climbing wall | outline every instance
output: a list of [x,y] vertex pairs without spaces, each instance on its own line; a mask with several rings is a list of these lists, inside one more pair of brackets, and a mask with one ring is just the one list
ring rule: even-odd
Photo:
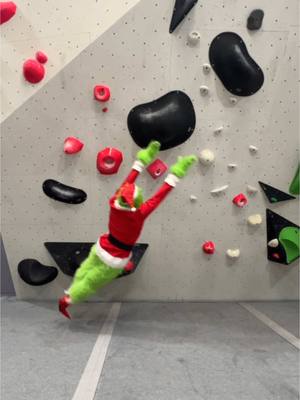
[[[232,204],[232,198],[240,192],[246,193],[247,183],[259,189],[259,180],[287,192],[297,166],[298,155],[299,103],[297,95],[298,65],[298,0],[278,0],[273,4],[266,0],[254,1],[239,0],[198,2],[178,28],[170,36],[169,26],[174,0],[141,1],[86,48],[9,116],[2,125],[2,231],[12,275],[18,296],[24,298],[56,298],[71,280],[61,273],[51,284],[37,288],[26,285],[17,274],[17,263],[24,258],[35,258],[45,265],[55,265],[43,244],[47,241],[95,242],[98,235],[106,230],[108,214],[108,199],[128,172],[138,148],[129,135],[126,122],[128,113],[134,106],[154,99],[172,90],[182,90],[190,96],[195,108],[197,119],[195,132],[188,141],[178,147],[162,152],[160,156],[169,166],[181,154],[199,153],[206,147],[215,153],[215,163],[209,167],[197,165],[146,224],[141,240],[150,244],[138,271],[131,276],[118,280],[101,292],[101,299],[180,300],[293,299],[298,295],[298,263],[287,266],[270,262],[267,258],[265,208],[269,208],[291,221],[298,223],[298,199],[270,205],[261,191],[249,198],[249,204],[241,210]],[[203,74],[203,64],[208,62],[209,45],[216,35],[226,31],[237,32],[243,39],[251,55],[265,73],[264,86],[253,96],[241,98],[234,104],[213,71]],[[43,181],[50,178],[83,189],[88,195],[86,202],[76,205],[58,203],[45,196],[42,190]],[[117,175],[109,176],[100,175],[96,168],[96,157],[99,150],[112,145],[123,151],[124,161]],[[107,113],[103,113],[101,105],[93,99],[93,86],[102,83],[109,84],[112,94]],[[85,144],[84,151],[74,156],[63,154],[63,139],[70,135],[79,137]],[[266,12],[261,30],[249,32],[246,27],[248,14],[258,6]],[[148,196],[153,192],[163,179],[154,181],[146,172],[139,182]],[[216,251],[213,257],[203,254],[201,247],[205,240],[215,241]],[[264,222],[255,228],[247,224],[248,216],[260,213]],[[199,31],[201,38],[198,45],[192,46],[186,41],[191,30]],[[240,248],[240,258],[234,262],[226,257],[226,250]],[[210,190],[223,185],[230,185],[221,196],[212,196]],[[202,96],[199,89],[203,84],[209,88],[208,95]],[[51,50],[50,58],[62,50],[57,46]],[[229,170],[228,163],[237,163],[237,169]],[[251,144],[259,149],[256,153],[248,151]],[[18,74],[20,92],[25,84]],[[197,195],[197,201],[190,203],[190,195]],[[223,129],[219,135],[213,132],[221,125]]]

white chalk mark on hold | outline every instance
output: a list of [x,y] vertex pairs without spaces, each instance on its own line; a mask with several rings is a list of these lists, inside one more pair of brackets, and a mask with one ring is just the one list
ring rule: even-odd
[[300,349],[300,339],[295,336],[289,332],[267,316],[253,307],[252,305],[242,302],[244,303],[239,303],[241,306],[262,322],[272,330],[291,344],[298,349]]
[[214,189],[209,192],[212,194],[217,194],[215,195],[222,193],[226,191],[229,186],[230,185],[223,185],[225,186],[221,186]]
[[100,376],[103,368],[106,355],[112,336],[114,327],[120,311],[121,303],[113,303],[99,334],[89,359],[84,370],[72,399],[73,400],[92,400],[94,399]]
[[276,239],[273,239],[268,242],[268,246],[274,248],[278,247],[279,243],[278,239],[274,238]]

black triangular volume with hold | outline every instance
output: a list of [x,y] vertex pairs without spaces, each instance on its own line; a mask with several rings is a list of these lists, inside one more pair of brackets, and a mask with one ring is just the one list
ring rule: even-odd
[[[74,276],[75,272],[79,267],[80,265],[88,256],[92,246],[96,243],[92,242],[44,242],[45,246],[63,273],[69,276]],[[134,247],[132,251],[132,256],[130,261],[134,264],[132,269],[126,273],[126,271],[119,277],[123,276],[128,275],[134,272],[141,260],[149,244],[137,243]]]
[[275,203],[283,201],[292,200],[297,198],[291,195],[273,187],[264,183],[260,181],[259,182],[259,183],[264,192],[270,203]]
[[[282,264],[288,265],[288,255],[284,247],[279,240],[280,236],[280,232],[285,228],[295,228],[299,229],[299,227],[295,224],[269,209],[266,210],[267,232],[267,240],[268,260]],[[278,244],[276,247],[270,246],[270,242],[276,240],[277,238]]]
[[199,0],[176,0],[175,3],[174,7],[171,21],[169,31],[171,34],[182,21],[194,6],[198,1]]
[[125,268],[124,272],[118,277],[120,278],[131,274],[135,272],[148,247],[149,247],[149,244],[143,243],[138,243],[134,245],[132,252],[132,256],[130,260],[130,261],[133,265],[133,268],[128,271],[127,272]]
[[53,281],[57,277],[58,273],[57,268],[50,266],[46,266],[42,264],[38,261],[34,259],[23,259],[18,265],[18,271],[19,275],[23,281],[32,286],[39,286],[44,285]]

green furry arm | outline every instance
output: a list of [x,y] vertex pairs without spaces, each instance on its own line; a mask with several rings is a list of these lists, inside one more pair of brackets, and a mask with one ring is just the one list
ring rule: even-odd
[[191,156],[180,157],[178,158],[177,163],[171,166],[170,171],[179,178],[183,178],[187,174],[188,170],[198,159],[195,155],[189,155]]
[[146,149],[144,149],[140,150],[137,154],[137,159],[143,163],[145,167],[146,166],[147,166],[153,162],[157,155],[160,149],[161,144],[157,141],[151,141]]

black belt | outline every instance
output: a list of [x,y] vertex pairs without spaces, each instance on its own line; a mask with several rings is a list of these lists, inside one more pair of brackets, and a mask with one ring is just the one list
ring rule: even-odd
[[130,251],[132,250],[134,246],[126,244],[120,241],[110,234],[109,233],[108,239],[112,244],[119,248],[123,250]]

